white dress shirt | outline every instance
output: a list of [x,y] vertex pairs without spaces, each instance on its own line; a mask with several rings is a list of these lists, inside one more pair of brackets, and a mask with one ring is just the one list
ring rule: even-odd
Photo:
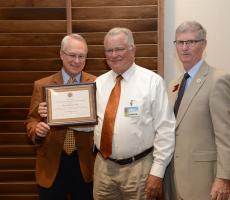
[[[154,148],[153,154],[154,160],[150,174],[160,177],[163,177],[166,168],[172,157],[175,144],[175,135],[174,131],[175,127],[175,118],[172,109],[169,104],[164,82],[160,76],[153,72],[139,66],[134,63],[126,72],[122,74],[123,78],[121,82],[121,94],[115,122],[112,146],[112,153],[111,158],[122,159],[130,157],[138,154],[153,146]],[[94,132],[94,140],[98,149],[100,149],[100,140],[104,114],[108,99],[116,81],[117,74],[113,71],[109,71],[96,79],[97,93],[96,92],[97,102],[98,125],[96,125]]]

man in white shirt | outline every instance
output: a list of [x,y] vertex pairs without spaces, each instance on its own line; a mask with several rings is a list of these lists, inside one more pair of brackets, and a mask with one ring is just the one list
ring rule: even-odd
[[[139,66],[134,63],[135,57],[135,46],[132,33],[129,29],[123,28],[112,28],[106,35],[104,39],[104,46],[106,59],[108,64],[112,70],[102,75],[96,79],[97,89],[97,103],[98,125],[95,127],[94,136],[95,145],[99,152],[96,158],[94,170],[94,199],[97,200],[126,200],[138,200],[158,198],[162,195],[162,180],[164,176],[165,170],[172,157],[175,143],[175,133],[174,135],[175,120],[173,112],[169,104],[164,82],[160,76],[153,72]],[[110,94],[116,82],[116,76],[122,75],[120,98],[114,125],[112,137],[112,153],[104,160],[101,150],[101,143],[104,115]]]

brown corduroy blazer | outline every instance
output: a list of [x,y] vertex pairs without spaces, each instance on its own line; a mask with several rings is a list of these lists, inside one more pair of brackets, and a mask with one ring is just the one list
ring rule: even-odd
[[[37,155],[36,164],[36,182],[41,186],[47,188],[51,187],[54,181],[58,171],[59,167],[61,154],[66,133],[66,127],[51,127],[50,131],[48,135],[41,144],[36,146]],[[27,131],[28,135],[35,144],[35,130],[36,124],[43,120],[38,114],[38,109],[39,103],[44,102],[44,86],[51,85],[58,85],[63,84],[63,80],[62,75],[60,71],[50,76],[36,81],[35,80],[33,93],[32,95],[30,108],[25,125],[26,124]],[[94,156],[92,151],[93,149],[93,133],[79,132],[75,134],[81,171],[85,182],[89,182],[92,181],[93,174]],[[81,83],[95,82],[96,77],[92,75],[82,71],[81,79]]]

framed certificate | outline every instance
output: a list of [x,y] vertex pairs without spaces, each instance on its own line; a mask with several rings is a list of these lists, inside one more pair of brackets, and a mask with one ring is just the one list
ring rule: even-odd
[[88,83],[84,84],[70,85],[65,85],[45,86],[45,94],[47,105],[47,124],[51,126],[68,125],[91,125],[97,123],[96,106],[96,94],[95,96],[96,88],[96,83]]

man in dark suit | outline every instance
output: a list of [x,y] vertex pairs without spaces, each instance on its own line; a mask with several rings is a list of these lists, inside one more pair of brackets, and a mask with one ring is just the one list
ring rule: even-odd
[[[176,144],[173,163],[174,173],[174,180],[176,191],[176,199],[183,200],[228,200],[230,192],[230,107],[230,73],[212,67],[202,59],[202,56],[207,44],[206,37],[206,31],[200,23],[193,21],[188,21],[181,24],[176,30],[175,43],[178,56],[183,65],[187,80],[182,82],[182,76],[172,81],[170,86],[171,100],[174,105],[174,109],[176,116]],[[182,88],[186,90],[182,96]],[[182,99],[180,104],[178,99]]]
[[44,122],[42,117],[47,115],[38,110],[39,104],[44,105],[40,108],[45,108],[44,98],[43,90],[44,86],[66,84],[71,77],[76,83],[83,83],[94,82],[95,76],[82,71],[84,67],[88,50],[86,42],[84,38],[77,34],[72,34],[64,37],[61,44],[60,55],[63,65],[62,69],[53,75],[46,77],[35,82],[31,102],[31,104],[26,124],[28,135],[37,146],[36,175],[36,181],[37,183],[39,196],[41,200],[66,200],[68,195],[71,196],[71,200],[77,200],[81,199],[88,200],[92,199],[92,179],[94,156],[92,152],[93,146],[92,130],[88,128],[87,130],[77,129],[73,130],[76,147],[74,151],[70,154],[67,154],[63,149],[64,142],[66,137],[67,127],[50,127]]

